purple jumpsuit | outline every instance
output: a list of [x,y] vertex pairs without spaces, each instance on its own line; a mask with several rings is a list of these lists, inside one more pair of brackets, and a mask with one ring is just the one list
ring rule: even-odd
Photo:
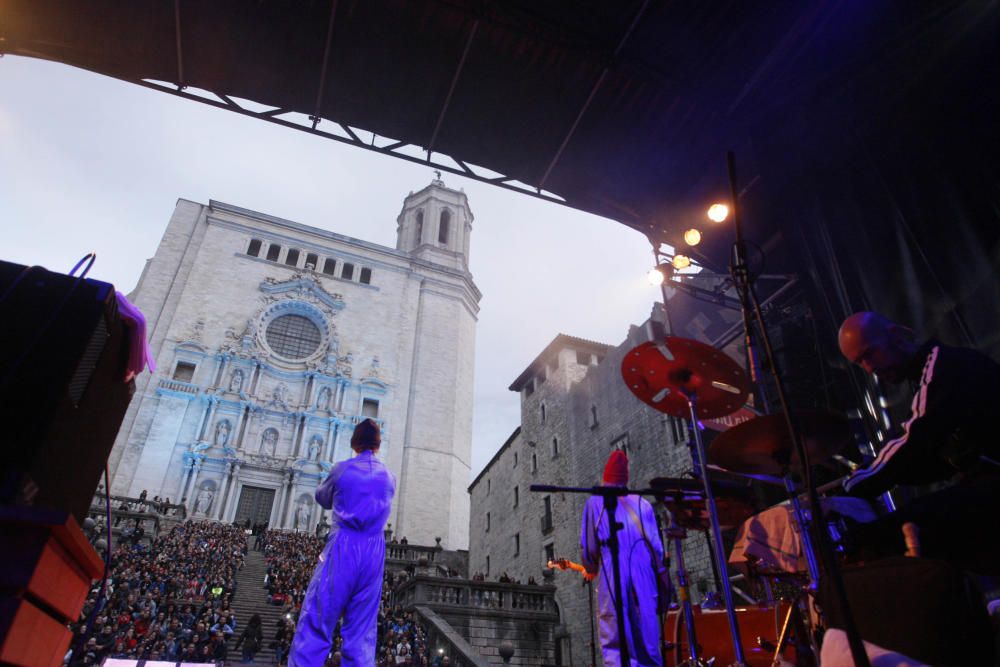
[[614,584],[611,551],[606,542],[609,536],[609,521],[605,511],[603,498],[595,496],[588,499],[584,509],[581,528],[581,548],[583,565],[590,571],[600,570],[597,580],[599,638],[605,667],[650,667],[661,666],[657,576],[666,576],[662,546],[653,509],[648,502],[635,495],[618,498],[616,518],[625,527],[618,532],[622,591],[624,597],[625,623],[631,666],[622,666],[614,601]]
[[315,494],[318,503],[333,512],[333,523],[329,537],[306,593],[289,657],[289,667],[322,667],[330,650],[336,624],[343,617],[341,632],[343,638],[342,663],[343,667],[370,667],[375,664],[377,617],[381,595],[384,567],[385,545],[383,531],[389,516],[396,483],[395,477],[371,451],[364,451],[355,457],[337,464]]

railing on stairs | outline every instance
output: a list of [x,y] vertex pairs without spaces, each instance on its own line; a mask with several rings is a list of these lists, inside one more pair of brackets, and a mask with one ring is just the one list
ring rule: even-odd
[[414,609],[417,620],[427,628],[427,645],[433,656],[438,653],[449,656],[451,665],[455,667],[490,667],[489,661],[481,656],[451,625],[429,607],[422,605],[417,605]]

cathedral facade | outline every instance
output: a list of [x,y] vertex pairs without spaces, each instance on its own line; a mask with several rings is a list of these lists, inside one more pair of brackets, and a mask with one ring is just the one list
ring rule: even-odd
[[461,549],[467,547],[469,519],[468,483],[471,441],[474,349],[479,293],[469,271],[469,243],[473,218],[465,194],[436,181],[406,198],[397,222],[397,248],[382,246],[215,201],[207,205],[179,200],[154,257],[149,260],[130,299],[144,312],[157,370],[141,376],[111,456],[112,493],[137,497],[142,491],[183,503],[193,518],[266,522],[272,527],[314,531],[322,512],[312,495],[334,463],[352,456],[349,439],[356,423],[369,416],[383,427],[381,458],[398,478],[391,523],[395,534],[412,542]]

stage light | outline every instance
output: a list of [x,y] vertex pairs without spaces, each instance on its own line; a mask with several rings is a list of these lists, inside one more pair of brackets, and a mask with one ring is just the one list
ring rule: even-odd
[[685,242],[690,246],[695,246],[699,244],[702,237],[701,232],[693,228],[686,231],[683,236]]
[[672,264],[673,268],[679,270],[689,267],[691,264],[691,259],[687,256],[678,254],[673,257]]
[[729,215],[729,208],[726,204],[716,203],[709,207],[707,214],[708,218],[713,221],[719,223],[727,219]]
[[665,262],[661,262],[658,266],[650,270],[646,277],[652,286],[660,286],[666,281],[672,278],[674,271],[674,267],[671,263]]

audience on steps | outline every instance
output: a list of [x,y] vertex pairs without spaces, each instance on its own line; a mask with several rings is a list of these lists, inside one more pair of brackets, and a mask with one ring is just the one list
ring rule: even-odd
[[238,629],[231,607],[237,573],[243,566],[248,544],[242,529],[219,523],[189,521],[177,526],[148,545],[123,540],[113,550],[104,599],[98,607],[100,582],[90,591],[78,622],[71,627],[73,639],[65,661],[70,666],[99,664],[107,657],[141,659],[201,661],[211,662],[227,659],[226,638]]

